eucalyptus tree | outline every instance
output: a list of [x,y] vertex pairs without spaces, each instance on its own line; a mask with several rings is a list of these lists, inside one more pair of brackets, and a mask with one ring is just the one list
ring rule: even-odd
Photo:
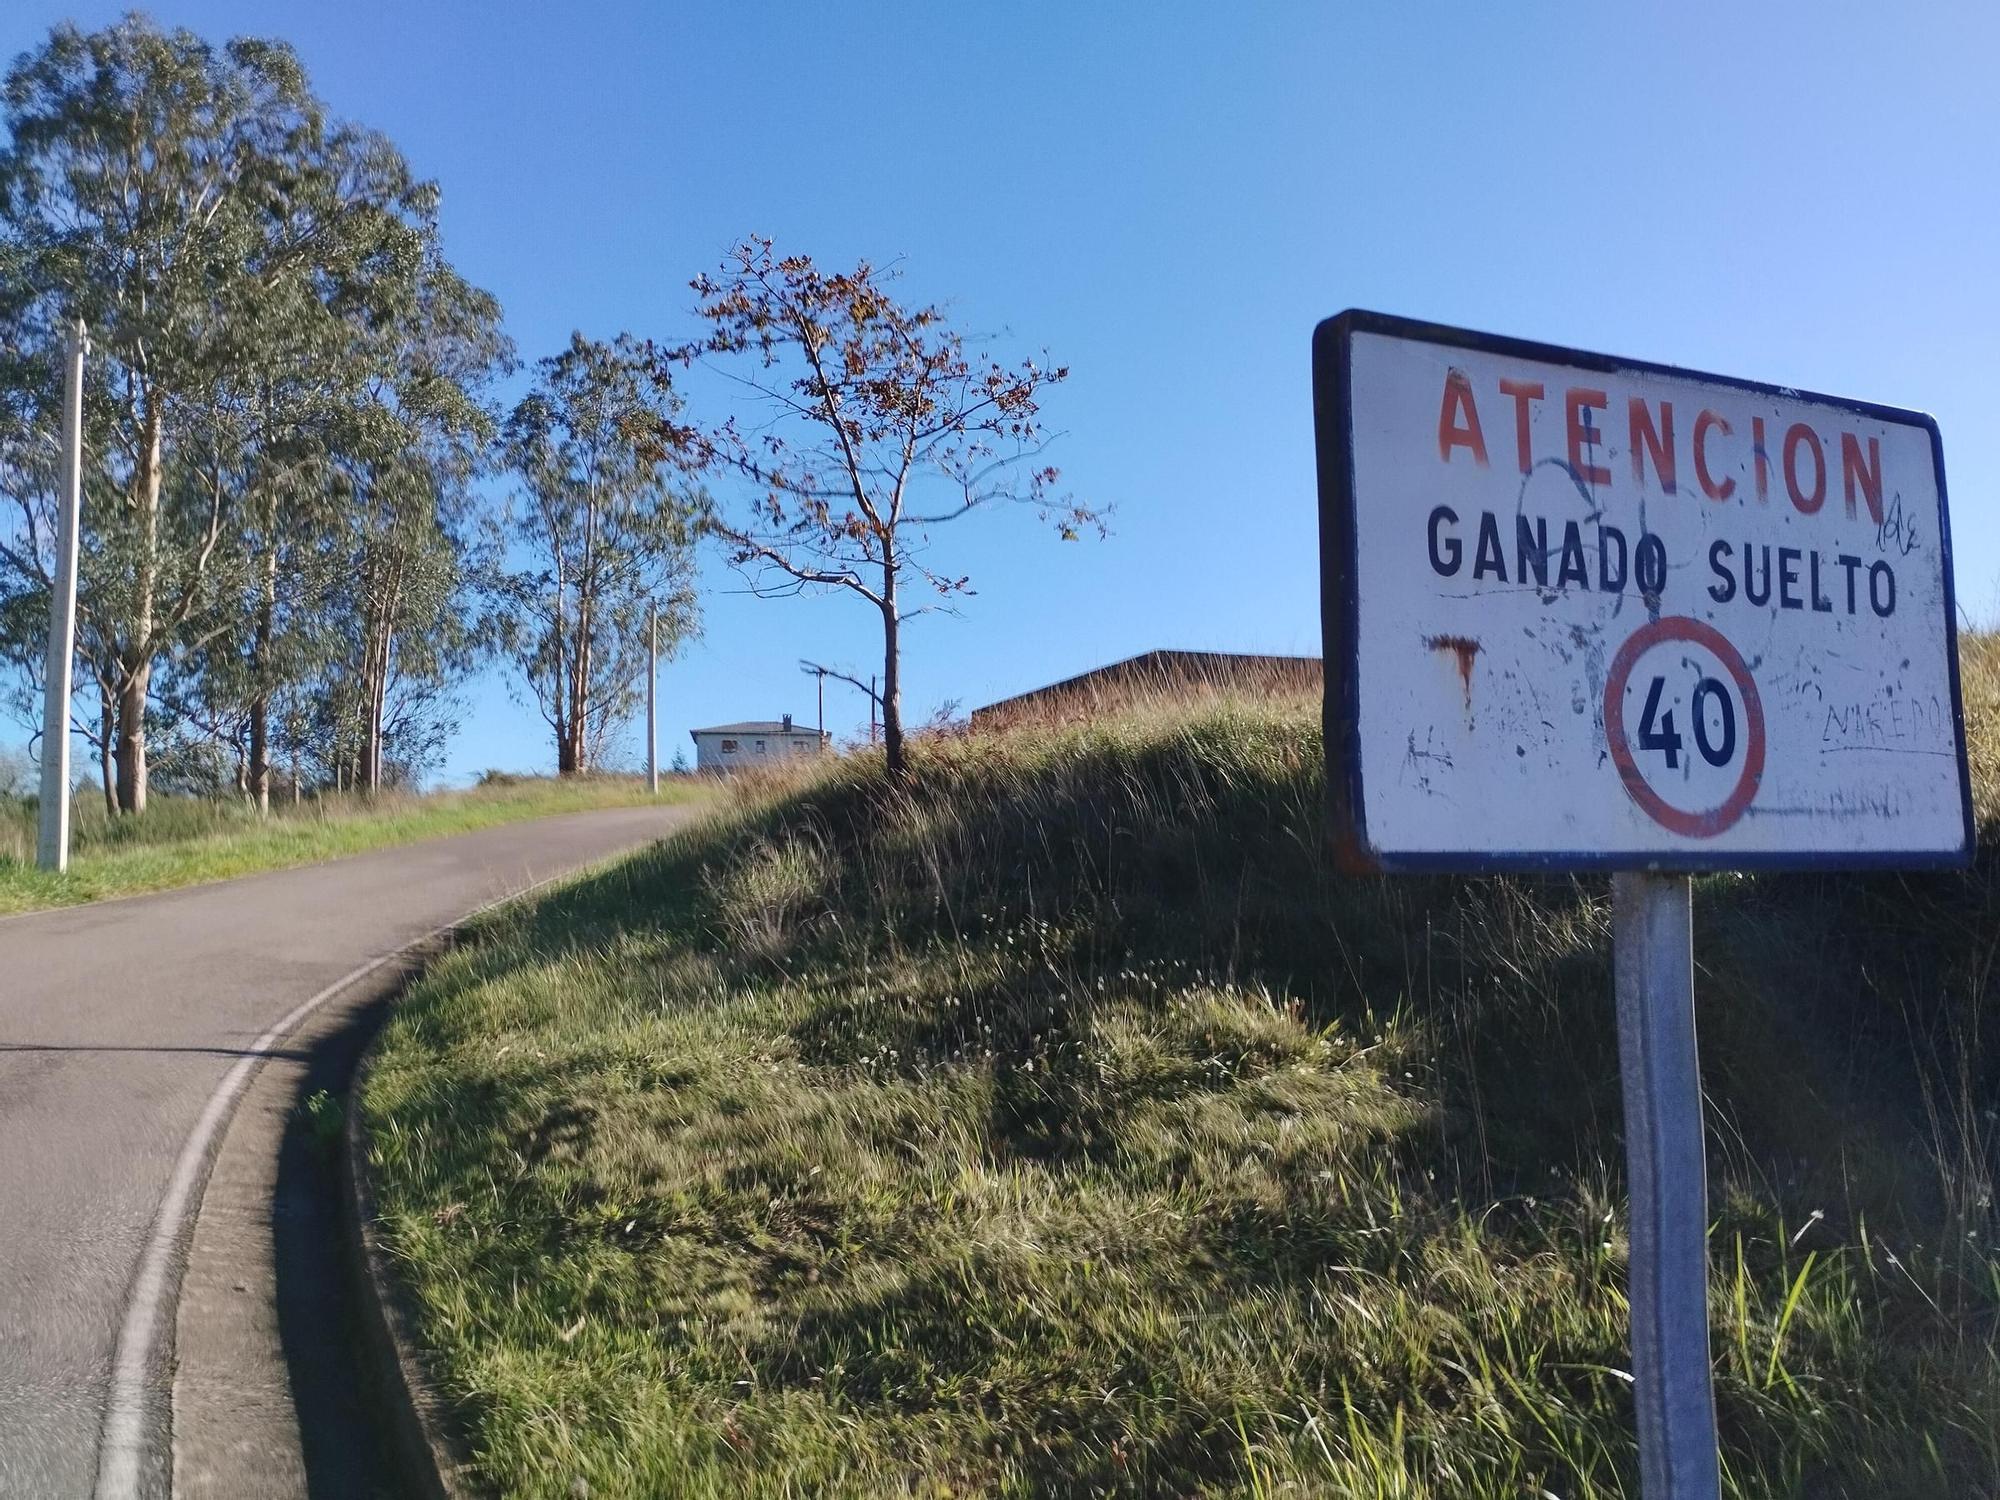
[[678,419],[679,405],[669,389],[654,380],[643,349],[626,337],[606,344],[576,334],[564,352],[537,362],[535,386],[509,414],[501,443],[506,463],[523,490],[509,510],[510,566],[499,587],[505,645],[554,738],[560,774],[588,771],[637,704],[639,672],[649,656],[648,619],[656,616],[660,644],[667,653],[697,628],[690,543],[698,499],[679,464],[656,443],[660,426]]
[[344,549],[352,569],[346,584],[327,600],[326,615],[347,645],[325,673],[326,697],[337,709],[326,748],[335,784],[372,791],[392,780],[392,767],[414,772],[429,760],[448,721],[452,691],[488,644],[477,614],[477,587],[487,573],[470,532],[473,497],[460,470],[414,451],[398,463],[375,466],[350,512]]
[[215,375],[228,360],[227,326],[257,251],[255,199],[262,159],[281,146],[303,103],[298,72],[284,51],[237,44],[221,55],[185,31],[166,35],[137,17],[90,35],[64,24],[9,72],[4,89],[10,145],[0,156],[0,222],[28,294],[17,308],[14,330],[21,343],[53,348],[68,321],[81,317],[93,332],[86,396],[95,435],[85,523],[96,545],[79,587],[111,640],[116,686],[118,802],[127,811],[144,808],[146,787],[145,712],[154,661],[183,628],[205,618],[223,596],[218,577],[234,560],[232,497],[182,440],[208,422],[230,420]]
[[379,135],[330,120],[289,47],[246,37],[218,48],[135,15],[95,33],[64,25],[11,69],[3,90],[10,144],[0,152],[0,339],[29,359],[56,347],[67,321],[81,316],[91,330],[81,614],[102,643],[98,680],[113,702],[117,806],[138,811],[146,804],[146,711],[156,665],[176,655],[203,673],[215,704],[240,708],[249,737],[250,790],[267,793],[272,699],[313,669],[287,625],[308,618],[330,569],[349,500],[331,458],[360,411],[394,434],[372,448],[398,464],[427,446],[459,444],[482,384],[506,355],[494,303],[454,274],[438,249],[435,187],[416,180],[395,148]]
[[[413,741],[433,738],[431,706],[474,662],[485,637],[469,627],[481,540],[471,484],[485,463],[497,425],[483,391],[512,358],[493,298],[466,283],[439,254],[428,218],[417,235],[390,221],[378,238],[393,251],[351,293],[321,304],[305,298],[297,328],[319,332],[310,356],[277,362],[281,369],[314,371],[318,380],[282,386],[271,443],[257,455],[263,479],[251,538],[259,563],[243,618],[250,623],[235,678],[248,693],[249,792],[264,803],[277,744],[275,704],[315,681],[351,684],[361,693],[342,753],[326,749],[342,783],[370,788],[380,785],[391,739],[411,741],[399,754],[409,768],[425,762]],[[295,762],[307,748],[295,741],[302,719],[295,702],[288,714]]]

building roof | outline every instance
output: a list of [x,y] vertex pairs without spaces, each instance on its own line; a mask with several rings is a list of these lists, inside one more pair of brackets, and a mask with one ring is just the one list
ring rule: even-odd
[[783,735],[788,733],[795,736],[829,737],[829,733],[795,722],[789,725],[782,721],[745,721],[741,722],[696,728],[690,731],[691,735],[712,734],[757,735]]
[[1228,652],[1163,649],[1142,653],[975,709],[970,716],[975,727],[1027,710],[1059,705],[1082,707],[1102,696],[1123,698],[1133,694],[1189,686],[1275,686],[1318,681],[1323,667],[1319,657]]

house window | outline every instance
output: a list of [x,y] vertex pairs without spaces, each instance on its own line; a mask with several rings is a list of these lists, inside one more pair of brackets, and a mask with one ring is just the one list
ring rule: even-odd
[[766,749],[766,742],[760,739],[755,742],[755,752],[759,754],[765,753]]
[[726,738],[721,741],[720,747],[721,753],[733,753],[737,751],[738,747],[738,741]]

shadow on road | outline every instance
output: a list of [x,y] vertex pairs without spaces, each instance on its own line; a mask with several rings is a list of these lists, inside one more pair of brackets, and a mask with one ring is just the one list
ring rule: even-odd
[[302,1106],[320,1090],[344,1101],[359,1058],[387,1016],[393,997],[383,997],[346,1013],[342,1026],[312,1044],[289,1106],[272,1208],[279,1331],[298,1414],[310,1500],[401,1500],[406,1491],[396,1478],[383,1426],[374,1407],[374,1384],[362,1361],[365,1344],[353,1298],[342,1229],[338,1134],[314,1129]]
[[0,1043],[0,1053],[87,1053],[196,1054],[226,1057],[252,1057],[297,1062],[310,1061],[304,1052],[277,1050],[256,1052],[248,1048],[193,1046],[168,1046],[11,1043]]

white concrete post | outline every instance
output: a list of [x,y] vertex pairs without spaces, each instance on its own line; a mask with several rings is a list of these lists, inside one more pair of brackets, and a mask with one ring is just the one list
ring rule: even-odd
[[67,335],[62,462],[57,518],[55,568],[52,582],[46,663],[37,864],[45,871],[61,872],[68,866],[70,831],[70,753],[69,720],[72,689],[80,519],[82,373],[86,341],[82,322],[72,323]]

